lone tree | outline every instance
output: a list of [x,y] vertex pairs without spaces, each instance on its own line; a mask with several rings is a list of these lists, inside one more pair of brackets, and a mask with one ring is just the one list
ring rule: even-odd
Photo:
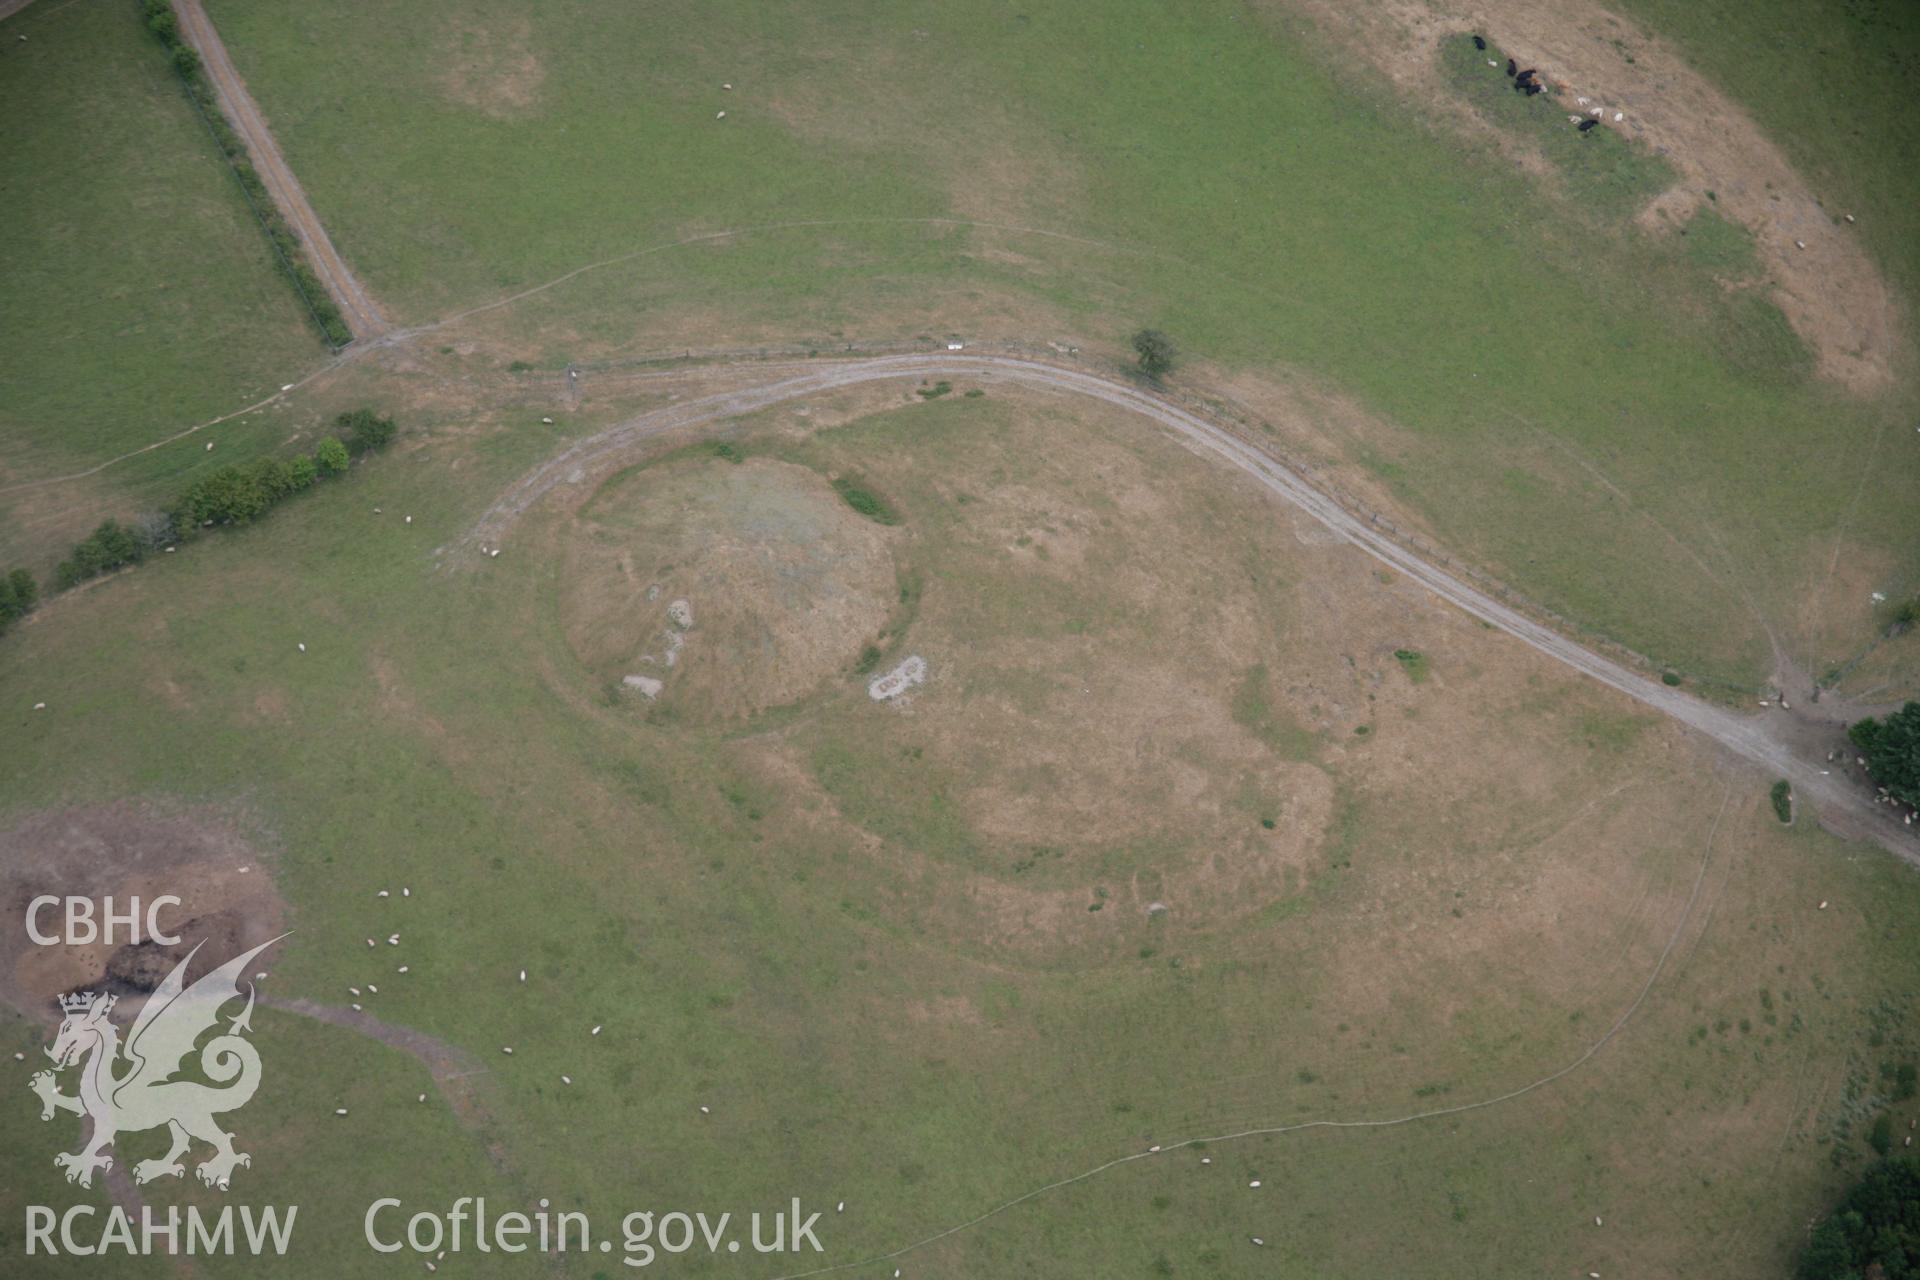
[[1172,340],[1163,332],[1153,329],[1142,329],[1133,336],[1132,345],[1138,356],[1138,367],[1143,374],[1156,381],[1173,368],[1177,352]]
[[1870,775],[1896,799],[1920,809],[1920,702],[1909,701],[1902,709],[1881,720],[1867,718],[1856,723],[1849,729],[1849,736],[1864,755]]

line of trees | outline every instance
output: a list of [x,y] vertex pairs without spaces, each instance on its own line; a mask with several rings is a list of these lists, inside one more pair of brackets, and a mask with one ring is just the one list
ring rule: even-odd
[[340,434],[323,440],[313,454],[284,458],[265,457],[246,464],[228,464],[193,482],[170,507],[129,527],[111,519],[102,523],[56,568],[56,588],[65,589],[109,571],[141,561],[196,534],[202,528],[248,524],[284,500],[309,489],[323,479],[345,473],[354,457],[374,452],[389,443],[397,430],[393,421],[364,408],[339,415],[334,422]]
[[148,26],[168,51],[172,63],[207,122],[216,141],[249,198],[272,245],[329,344],[337,349],[353,341],[352,332],[305,258],[301,244],[280,213],[248,155],[244,143],[220,111],[214,93],[205,76],[198,53],[182,39],[171,0],[144,0],[143,7]]

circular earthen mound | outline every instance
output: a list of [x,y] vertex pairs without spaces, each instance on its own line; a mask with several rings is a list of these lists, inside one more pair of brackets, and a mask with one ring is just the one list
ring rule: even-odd
[[701,718],[733,718],[800,700],[831,676],[849,670],[886,624],[897,591],[889,531],[851,509],[825,478],[801,466],[758,457],[735,463],[717,457],[681,459],[614,478],[585,506],[569,539],[560,602],[561,622],[574,653],[596,680],[639,708],[658,706]]
[[[0,997],[30,1016],[58,1020],[58,996],[80,990],[110,991],[130,1000],[145,995],[198,944],[203,944],[187,974],[189,980],[284,932],[285,909],[256,845],[233,814],[207,809],[173,809],[150,803],[123,801],[108,805],[29,815],[0,834],[0,909],[8,922],[0,934]],[[116,925],[114,940],[38,945],[26,930],[27,908],[37,896],[90,899],[96,924],[104,919],[108,897],[115,913],[124,913],[135,898],[145,905],[169,894],[181,903],[162,909],[156,923],[179,943],[164,945],[125,937],[125,925]],[[48,906],[36,918],[42,935],[63,934],[62,909]]]

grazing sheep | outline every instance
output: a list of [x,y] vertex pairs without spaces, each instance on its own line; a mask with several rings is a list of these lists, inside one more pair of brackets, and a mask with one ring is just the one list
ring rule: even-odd
[[1598,121],[1590,119],[1581,122],[1577,127],[1577,131],[1584,134],[1589,132],[1597,126]]

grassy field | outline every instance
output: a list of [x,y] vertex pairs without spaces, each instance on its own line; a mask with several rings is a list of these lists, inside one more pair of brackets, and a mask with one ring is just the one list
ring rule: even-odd
[[[1723,262],[1628,227],[1632,199],[1657,184],[1658,163],[1609,138],[1578,155],[1611,157],[1571,187],[1619,193],[1580,217],[1552,189],[1517,189],[1504,159],[1413,123],[1403,105],[1342,82],[1289,34],[1230,5],[1024,16],[960,5],[743,13],[664,6],[625,18],[563,2],[498,13],[440,4],[393,16],[346,4],[213,7],[322,214],[373,285],[411,321],[443,316],[601,261],[727,228],[827,222],[640,258],[496,315],[529,354],[561,361],[586,348],[729,344],[747,335],[814,336],[825,326],[875,336],[876,319],[903,314],[978,316],[981,293],[998,332],[1060,322],[1105,344],[1146,320],[1228,369],[1320,380],[1365,405],[1371,430],[1314,424],[1318,443],[1364,463],[1454,548],[1579,622],[1688,672],[1753,684],[1771,664],[1770,630],[1809,667],[1851,655],[1871,632],[1861,581],[1908,583],[1917,518],[1893,454],[1866,468],[1856,442],[1878,436],[1891,452],[1910,395],[1863,403],[1808,380],[1806,355],[1762,294],[1722,292]],[[1128,253],[984,228],[913,229],[891,220],[929,216],[1047,229],[1115,243]],[[1801,607],[1837,557],[1852,575],[1811,621]],[[376,75],[392,92],[341,97],[334,85]],[[719,54],[703,32],[752,29]]]
[[[1318,1130],[1166,1154],[1048,1196],[912,1257],[913,1274],[1233,1275],[1779,1272],[1811,1215],[1857,1162],[1865,1119],[1884,1105],[1878,1068],[1914,1057],[1912,1030],[1883,1012],[1911,1003],[1915,882],[1888,862],[1771,818],[1763,779],[1728,782],[1686,739],[1435,604],[1137,424],[964,386],[930,403],[903,387],[772,410],[743,426],[729,454],[680,450],[527,521],[481,569],[436,571],[429,556],[546,445],[505,408],[359,470],[338,489],[62,603],[0,648],[0,680],[17,706],[0,801],[8,815],[142,794],[248,808],[275,834],[260,859],[287,899],[295,934],[272,967],[271,990],[339,1005],[372,978],[371,1011],[460,1045],[485,1064],[481,1117],[453,1117],[405,1057],[277,1014],[256,1033],[276,1089],[242,1114],[249,1200],[312,1205],[311,1265],[330,1275],[387,1275],[393,1264],[357,1246],[356,1208],[379,1193],[438,1208],[457,1192],[586,1207],[604,1225],[629,1208],[849,1207],[820,1230],[834,1263],[898,1246],[1038,1185],[1156,1143],[1318,1118],[1385,1119],[1497,1097],[1573,1063],[1630,1007],[1676,936],[1648,1000],[1603,1051],[1563,1080],[1493,1107],[1382,1130]],[[622,575],[574,553],[610,536],[628,558],[632,632],[658,631],[660,603],[685,596],[696,619],[656,705],[608,690],[563,602]],[[760,562],[793,591],[827,590],[803,553],[816,537],[873,539],[894,573],[870,591],[881,626],[821,639],[736,585]],[[15,1106],[4,1115],[10,1203],[46,1196],[45,1158],[72,1134]],[[784,699],[750,710],[691,697],[724,676],[708,637],[747,678],[771,663]],[[934,678],[905,709],[872,703],[862,671],[924,654]],[[666,493],[708,522],[699,559],[642,517]],[[899,522],[834,513],[832,475],[854,476]],[[689,1274],[779,1275],[770,1261],[720,1259]],[[754,609],[777,621],[758,653],[742,642]],[[398,928],[397,952],[361,941]]]
[[[1859,1169],[1873,1119],[1920,1120],[1897,1075],[1919,1061],[1920,882],[1886,856],[1774,818],[1764,777],[1432,599],[1232,475],[1109,410],[986,384],[872,386],[765,409],[711,441],[668,438],[564,485],[505,534],[500,558],[438,558],[516,478],[572,440],[749,375],[637,362],[663,352],[961,337],[1070,345],[1108,369],[1143,322],[1180,342],[1176,395],[1227,389],[1285,448],[1551,608],[1719,693],[1763,680],[1774,649],[1884,696],[1913,687],[1920,636],[1877,645],[1870,593],[1917,589],[1910,351],[1895,390],[1867,400],[1826,384],[1762,284],[1752,235],[1708,207],[1671,236],[1634,223],[1669,166],[1622,136],[1572,136],[1456,45],[1433,50],[1449,96],[1436,112],[1339,68],[1292,9],[1205,2],[1024,13],[977,4],[869,6],[259,3],[210,8],[335,242],[401,325],[448,323],[334,366],[275,408],[74,484],[0,494],[0,563],[43,562],[98,517],[146,508],[211,466],[299,446],[360,403],[400,418],[400,443],[266,518],[56,600],[0,643],[0,827],[136,798],[232,818],[296,930],[270,962],[269,994],[366,1010],[472,1057],[442,1095],[419,1060],[343,1028],[268,1008],[255,1021],[268,1083],[232,1124],[253,1156],[235,1198],[302,1205],[297,1274],[372,1278],[421,1264],[364,1248],[358,1218],[375,1195],[441,1211],[458,1194],[587,1210],[604,1236],[626,1211],[823,1209],[824,1258],[685,1257],[661,1270],[759,1279],[877,1256],[1149,1146],[1283,1128],[1119,1164],[855,1276],[1786,1275],[1808,1222]],[[18,233],[0,236],[0,455],[9,483],[102,461],[319,368],[322,354],[163,62],[124,6],[39,3],[0,26]],[[1636,0],[1852,208],[1899,288],[1916,288],[1906,121],[1890,119],[1912,33],[1897,14],[1769,6],[1751,22]],[[25,1054],[0,1117],[0,1251],[18,1249],[22,1205],[81,1199],[51,1168],[76,1126],[40,1123],[24,1089],[45,1029],[8,1009],[0,1051]],[[914,656],[931,677],[897,705],[870,698],[868,682]],[[465,1253],[444,1274],[523,1275],[524,1264]],[[581,1280],[628,1271],[600,1255],[552,1265]],[[162,1206],[217,1198],[166,1184],[141,1193]]]
[[[0,242],[0,338],[8,354],[0,385],[0,485],[79,470],[256,399],[324,354],[234,180],[137,12],[131,6],[84,0],[77,4],[32,6],[0,25],[0,110],[8,121],[9,158],[0,185],[9,212]],[[177,453],[131,463],[81,492],[83,500],[105,503],[179,475],[186,459]],[[31,546],[51,503],[11,495],[0,499],[0,535],[10,546]],[[277,438],[269,428],[229,435],[242,450],[257,451]]]

